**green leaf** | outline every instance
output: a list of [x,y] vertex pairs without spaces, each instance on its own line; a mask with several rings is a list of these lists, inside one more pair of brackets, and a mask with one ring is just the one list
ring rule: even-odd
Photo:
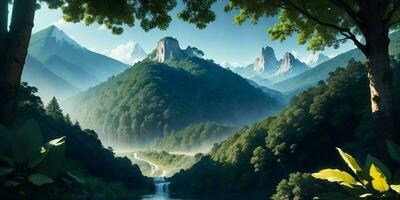
[[12,156],[16,162],[21,163],[25,162],[29,162],[39,157],[42,144],[43,144],[42,134],[39,125],[33,120],[27,120],[15,133],[14,140],[12,144]]
[[0,160],[5,162],[10,166],[14,167],[14,165],[15,165],[13,160],[5,156],[1,155],[0,156]]
[[16,181],[12,180],[10,181],[5,181],[4,185],[7,187],[15,187],[19,185],[20,183]]
[[0,167],[0,176],[3,176],[8,174],[12,172],[14,169],[5,167]]
[[344,152],[339,148],[337,148],[337,149],[339,153],[343,159],[355,174],[357,174],[357,172],[362,171],[362,170],[357,161],[350,155],[345,152]]
[[85,183],[85,180],[75,175],[70,172],[67,172],[67,176],[68,175],[72,178],[77,182],[81,184]]
[[357,185],[355,178],[346,172],[335,169],[324,169],[317,173],[313,173],[312,176],[315,178],[329,181],[330,182],[337,182],[341,183],[342,182],[353,185]]
[[382,171],[382,172],[388,180],[389,183],[391,179],[391,173],[387,166],[385,165],[380,161],[376,158],[371,155],[367,155],[367,158],[365,164],[365,169],[366,171],[370,170],[370,169],[372,165],[373,164]]
[[391,141],[387,140],[386,141],[386,142],[390,156],[396,161],[399,163],[400,163],[400,149],[399,145],[398,145],[395,143]]
[[400,194],[400,185],[390,185],[391,186],[389,187],[395,191]]
[[392,183],[395,184],[400,184],[400,169],[398,169],[394,174],[392,179]]
[[28,177],[28,180],[35,185],[39,186],[50,183],[53,183],[54,181],[53,179],[43,174],[33,174]]
[[373,180],[372,181],[372,185],[374,189],[380,192],[384,192],[389,190],[389,186],[386,180],[386,178],[380,169],[378,168],[373,164],[372,163],[370,170],[370,176],[371,176]]
[[52,147],[48,149],[46,154],[42,161],[41,161],[37,167],[37,172],[44,174],[50,177],[55,178],[65,171],[66,167],[65,163],[67,162],[65,155],[66,145],[67,144],[63,143],[55,146],[54,146],[49,145]]

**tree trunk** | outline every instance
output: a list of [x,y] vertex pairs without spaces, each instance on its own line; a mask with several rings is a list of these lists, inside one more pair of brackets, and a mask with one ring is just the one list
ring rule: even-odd
[[392,81],[393,76],[390,68],[389,43],[389,29],[380,21],[371,19],[368,23],[365,36],[366,42],[366,51],[368,76],[370,89],[371,106],[373,125],[375,135],[377,144],[377,148],[380,159],[390,164],[391,160],[388,155],[388,151],[385,142],[386,139],[399,143],[399,136],[396,132],[396,116],[394,102],[394,95]]
[[1,57],[0,70],[0,124],[7,126],[10,126],[14,121],[16,113],[16,102],[21,79],[22,72],[26,57],[34,21],[34,15],[36,7],[36,0],[14,0],[10,28],[6,33],[6,39],[4,44],[4,57]]

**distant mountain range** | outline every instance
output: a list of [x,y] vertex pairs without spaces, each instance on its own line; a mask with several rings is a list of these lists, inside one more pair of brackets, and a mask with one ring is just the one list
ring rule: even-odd
[[252,80],[259,84],[264,86],[268,86],[271,84],[288,79],[310,69],[310,67],[296,58],[289,52],[285,53],[282,59],[277,60],[275,53],[272,47],[266,47],[261,49],[260,56],[251,64],[245,67],[241,67],[231,68],[234,72],[244,77]]
[[[22,80],[27,82],[39,88],[41,96],[45,100],[53,96],[61,98],[72,95],[95,85],[127,69],[130,66],[100,54],[91,51],[83,47],[67,35],[61,30],[54,26],[49,27],[32,35],[28,51],[29,55],[23,73]],[[42,73],[45,69],[46,73]]]
[[136,64],[124,72],[70,99],[70,112],[73,118],[78,119],[83,126],[97,131],[104,142],[109,144],[118,141],[124,141],[139,146],[151,143],[156,139],[183,129],[192,124],[207,122],[223,124],[232,124],[236,126],[254,122],[270,114],[276,113],[283,106],[281,102],[283,95],[275,91],[260,88],[251,84],[245,79],[227,69],[221,67],[210,60],[200,58],[205,54],[200,50],[194,47],[189,47],[185,49],[181,49],[177,40],[173,38],[167,37],[160,40],[156,49],[143,61]]
[[329,57],[323,54],[318,54],[317,56],[310,60],[306,63],[308,66],[313,67],[318,65],[330,59]]
[[[332,72],[339,67],[347,67],[348,62],[352,59],[356,61],[365,61],[365,57],[360,50],[354,49],[341,54],[340,54],[335,57],[328,60],[322,63],[307,71],[289,79],[273,84],[269,85],[270,88],[277,90],[286,94],[293,95],[315,85],[320,81],[328,78],[330,72]],[[389,47],[389,51],[390,55],[398,59],[400,58],[400,31],[397,31],[390,34],[389,37],[391,41]]]

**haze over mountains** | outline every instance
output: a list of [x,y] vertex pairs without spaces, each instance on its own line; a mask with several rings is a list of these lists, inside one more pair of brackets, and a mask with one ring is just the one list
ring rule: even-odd
[[[130,66],[118,61],[97,53],[91,51],[81,46],[61,30],[54,26],[49,27],[32,35],[29,47],[27,62],[23,73],[22,80],[26,81],[39,88],[39,95],[46,101],[53,96],[55,96],[61,99],[78,93],[105,80],[111,76],[120,73]],[[45,74],[41,72],[46,71]]]
[[270,47],[261,48],[261,52],[259,57],[255,59],[254,63],[251,64],[246,67],[242,68],[233,68],[232,70],[237,73],[244,77],[248,78],[263,86],[268,86],[273,83],[288,79],[308,70],[310,67],[293,56],[293,54],[288,52],[284,54],[283,58],[277,60],[274,50]]
[[167,37],[160,40],[156,49],[143,61],[136,64],[124,72],[72,98],[70,111],[73,117],[79,120],[83,126],[96,130],[106,144],[124,142],[141,146],[148,144],[158,138],[164,137],[183,129],[190,125],[211,122],[223,125],[230,124],[238,126],[256,121],[279,110],[282,106],[278,99],[258,88],[253,86],[245,79],[227,69],[221,67],[210,60],[200,58],[205,54],[200,50],[194,47],[180,48],[178,41],[173,38]]

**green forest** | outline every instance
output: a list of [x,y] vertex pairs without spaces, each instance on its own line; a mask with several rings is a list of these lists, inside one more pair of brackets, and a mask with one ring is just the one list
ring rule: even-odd
[[[70,109],[71,116],[77,119],[82,125],[93,129],[100,133],[102,138],[118,141],[124,141],[128,144],[134,144],[138,146],[148,143],[155,142],[154,137],[163,139],[166,135],[171,138],[178,137],[175,133],[185,128],[192,129],[189,125],[197,123],[213,122],[223,124],[234,124],[239,125],[253,122],[267,115],[276,112],[283,106],[276,100],[260,90],[253,87],[246,80],[229,70],[222,68],[211,61],[198,58],[183,58],[162,63],[146,60],[138,63],[121,74],[111,78],[107,81],[78,95],[71,100]],[[178,134],[184,134],[184,130]]]
[[257,200],[261,199],[282,200],[400,200],[400,0],[246,0],[113,0],[0,0],[0,200],[11,200],[226,200]]
[[[288,106],[276,116],[267,118],[258,123],[241,129],[224,141],[214,145],[210,154],[205,156],[191,168],[177,174],[171,178],[171,190],[179,192],[201,194],[201,195],[232,192],[243,193],[253,192],[256,187],[261,196],[273,196],[273,200],[288,198],[292,199],[310,199],[323,191],[327,191],[333,187],[333,192],[341,189],[312,178],[309,174],[323,168],[334,167],[339,167],[343,165],[334,148],[339,146],[362,160],[366,154],[376,155],[377,150],[375,144],[376,136],[372,135],[371,121],[368,98],[369,94],[365,67],[363,63],[351,61],[346,69],[340,68],[331,74],[326,82],[321,81],[318,86],[311,88],[292,98]],[[392,64],[396,98],[400,98],[400,63],[393,59]],[[189,181],[195,179],[204,181]]]

